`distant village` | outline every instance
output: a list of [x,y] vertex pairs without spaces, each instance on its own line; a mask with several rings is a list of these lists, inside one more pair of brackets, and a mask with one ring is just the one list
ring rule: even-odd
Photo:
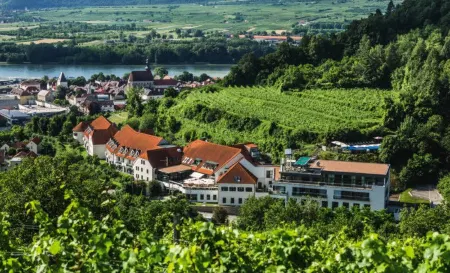
[[[51,116],[63,113],[68,113],[73,105],[78,108],[79,112],[89,115],[105,112],[112,112],[124,109],[126,104],[126,97],[127,89],[131,87],[141,88],[143,91],[141,97],[144,102],[153,99],[163,98],[165,90],[172,88],[178,92],[184,89],[190,89],[215,84],[218,78],[209,78],[200,82],[195,81],[185,82],[177,80],[167,75],[163,77],[153,75],[148,64],[146,69],[141,71],[131,71],[127,79],[88,82],[85,86],[70,85],[66,76],[62,71],[56,80],[45,83],[38,79],[25,80],[17,84],[7,81],[2,82],[9,87],[7,87],[1,90],[7,90],[0,94],[0,120],[4,125],[20,125],[26,123],[34,116]],[[65,91],[64,99],[67,103],[65,104],[57,103],[58,92],[62,87]]]

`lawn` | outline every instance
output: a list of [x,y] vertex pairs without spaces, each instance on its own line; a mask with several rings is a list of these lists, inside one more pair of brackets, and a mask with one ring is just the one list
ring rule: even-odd
[[111,114],[111,115],[108,119],[112,122],[117,124],[121,124],[125,123],[128,117],[128,112],[124,111],[119,111]]
[[429,200],[428,200],[413,196],[410,195],[411,190],[412,191],[411,187],[400,194],[400,202],[408,203],[421,204],[429,204]]

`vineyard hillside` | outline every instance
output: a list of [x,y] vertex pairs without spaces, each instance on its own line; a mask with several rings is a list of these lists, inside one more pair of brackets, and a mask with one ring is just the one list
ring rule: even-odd
[[231,87],[222,89],[206,88],[181,95],[170,108],[164,108],[164,112],[178,121],[180,125],[176,138],[182,139],[186,142],[199,137],[205,137],[217,142],[228,144],[246,141],[251,141],[263,144],[281,146],[276,150],[282,150],[281,145],[295,146],[295,143],[288,143],[290,139],[300,139],[304,142],[316,143],[328,134],[350,130],[364,134],[380,127],[383,115],[383,106],[384,98],[391,97],[395,100],[398,92],[364,89],[344,90],[340,89],[332,90],[311,90],[298,93],[280,93],[277,89],[268,87]]

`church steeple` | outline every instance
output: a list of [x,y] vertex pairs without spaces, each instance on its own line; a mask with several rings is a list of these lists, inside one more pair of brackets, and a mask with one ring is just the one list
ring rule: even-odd
[[146,71],[150,71],[149,59],[147,57],[146,62]]

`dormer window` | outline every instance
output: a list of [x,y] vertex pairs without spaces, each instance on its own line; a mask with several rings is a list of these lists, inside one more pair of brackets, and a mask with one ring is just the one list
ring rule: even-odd
[[202,161],[202,159],[198,158],[196,158],[193,163],[192,165],[194,165],[198,166]]
[[241,181],[241,177],[239,176],[234,176],[234,180],[236,183],[240,183]]

